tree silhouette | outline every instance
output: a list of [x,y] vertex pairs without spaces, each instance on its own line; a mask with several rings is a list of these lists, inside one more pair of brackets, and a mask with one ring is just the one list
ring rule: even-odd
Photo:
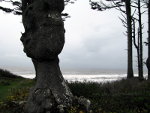
[[[133,57],[132,52],[133,54],[132,49],[132,23],[131,8],[131,0],[107,0],[105,1],[110,1],[112,4],[110,6],[106,5],[101,1],[102,2],[93,2],[90,0],[91,8],[95,10],[96,8],[98,11],[102,11],[108,9],[115,8],[119,8],[120,11],[126,14],[127,24],[126,22],[127,26],[126,25],[127,29],[127,37],[128,43],[127,41],[128,47],[127,45],[128,51],[128,56],[127,59],[128,57],[127,65],[128,63],[127,70],[127,78],[133,78]],[[121,6],[125,6],[125,11],[124,11],[119,7],[123,7]],[[123,4],[124,3],[126,4]]]
[[146,63],[146,65],[148,69],[148,79],[150,79],[150,1],[147,2],[148,14],[148,57]]
[[[150,60],[150,0],[148,3],[148,41],[149,39],[148,46],[148,57]],[[147,66],[149,67],[148,72],[148,79],[150,79],[150,64]],[[150,61],[149,60],[149,62],[150,62]]]
[[127,31],[128,45],[128,63],[127,74],[127,78],[132,78],[133,76],[133,56],[132,52],[133,54],[132,47],[132,23],[131,8],[131,0],[125,0],[126,13],[127,19]]
[[[142,15],[143,13],[144,15],[145,11],[143,12],[142,13],[141,8],[145,5],[141,5],[142,2],[139,0],[137,1],[136,2],[135,0],[134,5],[131,6],[135,8],[135,9],[134,15],[135,13],[137,14],[137,18],[136,16],[135,18],[133,14],[132,21],[133,19],[133,30],[134,28],[133,32],[134,30],[133,34],[133,38],[135,47],[137,50],[138,68],[138,74],[140,79],[143,79],[143,34],[142,29],[143,31]],[[137,33],[137,42],[135,41],[136,35],[134,34],[136,34],[135,30],[136,32],[135,28],[136,30],[135,25],[135,20],[138,24]],[[136,11],[137,9],[137,13]]]

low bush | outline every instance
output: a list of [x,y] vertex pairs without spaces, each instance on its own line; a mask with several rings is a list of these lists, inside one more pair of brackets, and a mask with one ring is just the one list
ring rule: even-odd
[[[140,81],[137,79],[129,79],[125,80],[126,79],[118,81],[105,83],[80,82],[76,82],[70,83],[68,84],[72,92],[75,96],[83,96],[91,101],[90,112],[93,113],[150,113],[150,81]],[[15,79],[16,80],[18,84],[13,86],[13,88],[9,89],[9,94],[5,99],[1,100],[0,101],[0,113],[20,113],[17,111],[23,111],[24,106],[28,96],[30,88],[35,84],[35,80],[24,79],[20,79],[19,82]],[[76,106],[71,107],[68,112],[71,113],[84,113],[84,111],[79,109],[77,104]],[[13,83],[9,81],[9,82],[12,86]]]

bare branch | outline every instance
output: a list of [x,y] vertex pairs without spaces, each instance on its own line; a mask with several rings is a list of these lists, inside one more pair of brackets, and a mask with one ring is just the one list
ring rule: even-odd
[[138,49],[138,45],[136,44],[136,40],[135,35],[136,37],[135,28],[135,21],[136,20],[132,19],[133,25],[133,43],[136,49]]
[[98,2],[92,2],[91,0],[89,1],[91,6],[91,7],[94,11],[96,9],[100,11],[101,11],[114,8],[121,7],[125,5],[121,4],[123,2],[118,2],[117,0],[116,4],[114,1],[116,0],[110,0],[112,1],[108,0],[105,1],[109,1],[115,4],[110,5],[112,6],[107,5],[103,2],[102,1]]

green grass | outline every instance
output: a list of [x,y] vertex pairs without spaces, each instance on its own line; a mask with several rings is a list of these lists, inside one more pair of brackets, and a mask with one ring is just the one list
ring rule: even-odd
[[0,69],[0,100],[4,100],[5,99],[9,96],[10,96],[14,89],[18,90],[16,89],[31,87],[33,84],[33,80],[27,79],[21,77],[6,70]]
[[32,86],[34,81],[29,79],[19,78],[14,78],[16,79],[12,78],[14,79],[10,78],[5,79],[7,78],[3,79],[1,79],[0,82],[0,100],[4,100],[5,99],[9,96],[11,95],[12,91],[16,89],[17,90],[18,89],[30,87]]

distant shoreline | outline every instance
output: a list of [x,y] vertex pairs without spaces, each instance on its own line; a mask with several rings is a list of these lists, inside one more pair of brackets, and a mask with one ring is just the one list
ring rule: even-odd
[[[63,74],[64,79],[68,81],[69,82],[95,82],[100,83],[109,82],[116,81],[124,79],[126,79],[126,76],[128,75],[124,74],[98,74],[100,75],[95,74],[97,75],[93,74],[88,75],[86,74]],[[35,76],[35,74],[22,74],[21,76],[25,78],[33,79]],[[144,77],[147,78],[146,74],[145,73]],[[139,76],[137,74],[136,73],[135,77]]]
[[[62,71],[62,74],[67,81],[72,82],[77,82],[75,81],[84,82],[84,81],[91,82],[108,82],[115,81],[123,79],[126,79],[127,75],[125,72],[119,71],[118,72],[112,71],[114,72],[108,71],[109,72],[102,70],[104,71],[100,71],[96,70],[97,71],[91,70],[93,71],[89,70],[85,71],[86,70],[80,71],[82,70],[77,71],[73,71],[74,70],[70,71]],[[9,71],[16,75],[18,75],[25,78],[33,79],[35,77],[35,73],[34,70],[30,69],[32,70],[26,69],[21,69],[13,68],[15,69],[10,69]],[[144,77],[147,78],[147,74],[144,74]],[[138,76],[136,72],[134,75],[136,77]]]

